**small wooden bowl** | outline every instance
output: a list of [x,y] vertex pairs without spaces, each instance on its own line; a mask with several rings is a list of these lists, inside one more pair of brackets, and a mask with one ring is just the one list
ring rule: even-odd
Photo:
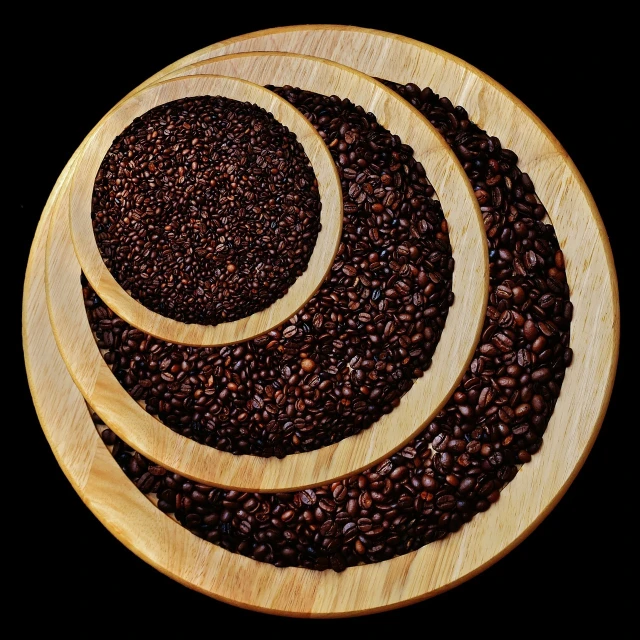
[[[168,80],[146,87],[107,115],[83,143],[70,187],[69,214],[71,234],[77,258],[87,279],[95,291],[119,317],[142,331],[169,342],[188,345],[215,346],[245,341],[267,332],[293,316],[317,291],[328,274],[340,244],[342,225],[342,194],[337,169],[327,146],[309,121],[294,107],[281,97],[259,85],[237,78],[211,75]],[[308,156],[317,178],[321,204],[321,229],[306,270],[290,287],[287,294],[263,310],[247,317],[213,326],[180,322],[152,311],[127,293],[108,270],[98,249],[90,215],[94,181],[99,168],[114,139],[137,117],[157,106],[180,98],[217,94],[241,102],[250,102],[263,108],[294,133]]]
[[569,156],[552,134],[526,106],[492,79],[460,59],[427,44],[385,32],[334,25],[310,25],[255,32],[208,47],[172,64],[148,81],[152,82],[193,62],[241,50],[286,50],[336,59],[372,75],[427,86],[467,109],[471,119],[519,155],[519,166],[530,175],[554,225],[565,257],[575,311],[570,334],[575,359],[567,371],[555,410],[545,434],[545,445],[503,491],[499,501],[456,533],[409,554],[377,564],[350,568],[342,573],[275,568],[226,551],[195,537],[162,513],[127,480],[99,438],[83,399],[58,351],[47,310],[44,276],[46,238],[50,218],[61,195],[65,196],[75,154],[56,183],[36,231],[25,280],[23,311],[23,342],[30,387],[42,427],[60,466],[85,504],[125,546],[156,569],[193,590],[243,608],[289,617],[334,618],[381,612],[425,600],[465,582],[504,557],[541,523],[563,496],[584,463],[599,432],[610,399],[618,358],[620,327],[617,279],[607,234],[590,192]]
[[[383,125],[411,145],[436,191],[448,223],[450,239],[456,264],[453,276],[453,290],[456,296],[429,369],[415,383],[392,414],[383,415],[370,429],[318,450],[288,456],[283,459],[231,454],[199,443],[176,433],[142,408],[121,386],[100,354],[90,330],[79,288],[81,267],[75,257],[63,198],[52,209],[47,252],[47,293],[51,322],[60,351],[70,372],[88,403],[113,431],[139,453],[173,471],[205,484],[247,491],[285,491],[320,485],[372,466],[406,444],[441,409],[470,362],[482,326],[488,291],[488,258],[480,209],[470,184],[454,154],[424,116],[382,84],[351,68],[313,57],[279,53],[250,53],[227,56],[210,62],[225,77],[233,74],[259,84],[295,84],[322,93],[340,95],[376,114]],[[81,153],[75,165],[83,162]],[[147,91],[164,84],[150,86]]]

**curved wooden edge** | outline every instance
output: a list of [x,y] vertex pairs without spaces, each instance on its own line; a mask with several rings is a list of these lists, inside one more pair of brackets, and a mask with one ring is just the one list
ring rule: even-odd
[[197,537],[154,506],[123,473],[98,435],[83,397],[71,377],[58,349],[49,321],[45,281],[45,260],[47,233],[56,198],[65,185],[69,172],[63,171],[44,210],[33,241],[25,278],[22,313],[24,354],[29,385],[41,427],[62,470],[84,503],[106,528],[129,550],[155,569],[186,587],[220,601],[245,609],[293,618],[342,618],[392,610],[428,599],[467,581],[505,556],[542,518],[544,513],[529,523],[513,516],[528,498],[529,486],[524,483],[454,535],[401,557],[377,564],[350,568],[340,574],[293,568],[281,569],[234,554]]
[[[112,111],[85,141],[71,182],[69,212],[72,238],[78,260],[91,286],[117,315],[140,330],[169,342],[199,346],[217,346],[245,341],[267,332],[293,316],[317,291],[328,274],[339,247],[342,229],[342,193],[338,173],[329,149],[310,122],[283,98],[261,86],[238,78],[209,75],[169,79],[147,87]],[[289,288],[287,294],[263,310],[247,317],[213,326],[180,322],[152,311],[126,292],[107,268],[97,246],[90,213],[95,176],[114,139],[137,117],[157,106],[181,98],[217,94],[241,102],[250,102],[263,108],[294,133],[305,151],[316,175],[321,203],[321,228],[306,270]]]
[[482,327],[488,292],[488,260],[484,228],[477,200],[460,164],[440,135],[419,112],[382,84],[361,73],[338,64],[306,56],[264,53],[230,56],[210,62],[224,76],[238,76],[258,83],[295,84],[318,92],[348,97],[368,111],[376,114],[381,124],[413,146],[415,158],[422,164],[442,206],[447,222],[456,265],[453,275],[453,290],[456,295],[430,367],[415,383],[392,413],[382,416],[372,427],[332,445],[310,452],[294,454],[282,459],[234,455],[196,442],[174,432],[148,413],[124,390],[100,355],[90,330],[80,293],[80,266],[74,256],[63,199],[54,204],[47,250],[47,296],[52,327],[62,355],[75,381],[87,401],[115,433],[141,454],[173,471],[206,484],[249,491],[283,491],[321,485],[370,467],[405,445],[437,414],[459,382],[471,359]]

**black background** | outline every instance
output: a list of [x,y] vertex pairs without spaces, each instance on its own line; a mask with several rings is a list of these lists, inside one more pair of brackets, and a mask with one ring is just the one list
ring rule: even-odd
[[[637,413],[625,410],[621,374],[624,352],[621,345],[618,373],[605,420],[588,458],[561,501],[532,534],[501,560],[470,580],[445,593],[400,609],[361,617],[326,620],[287,618],[241,609],[193,591],[152,568],[116,539],[81,501],[59,468],[38,422],[26,380],[22,351],[16,357],[22,409],[11,412],[14,393],[5,399],[3,427],[13,443],[5,453],[15,469],[3,475],[3,520],[12,542],[4,546],[14,577],[4,574],[16,603],[28,603],[32,613],[20,618],[24,629],[46,622],[50,630],[73,631],[96,628],[127,637],[161,632],[193,636],[205,633],[215,637],[230,630],[375,634],[397,625],[410,625],[410,633],[499,635],[606,627],[610,633],[631,617],[629,592],[637,572],[629,567],[637,558],[635,546],[624,541],[638,500],[625,473],[634,467]],[[15,266],[15,251],[20,251],[22,273],[11,267],[7,274],[17,293],[11,311],[21,305],[23,279],[32,238],[47,198],[65,164],[93,126],[118,101],[152,75],[186,55],[224,39],[265,28],[313,23],[370,27],[415,38],[461,58],[492,77],[528,106],[551,131],[576,165],[594,197],[611,243],[622,291],[622,260],[629,243],[629,220],[638,211],[633,196],[621,199],[629,167],[615,146],[635,147],[635,134],[627,134],[632,116],[623,99],[613,95],[609,72],[619,66],[622,53],[610,21],[601,15],[564,18],[538,11],[512,15],[509,8],[483,7],[484,14],[466,15],[460,7],[426,7],[420,16],[389,17],[392,6],[371,5],[356,11],[346,3],[274,14],[272,18],[252,18],[253,10],[232,3],[221,13],[221,4],[193,5],[185,2],[159,8],[149,2],[147,14],[136,15],[128,7],[99,9],[90,17],[38,14],[45,31],[27,29],[28,7],[19,9],[17,56],[6,59],[3,130],[12,142],[3,152],[7,181],[2,190],[12,196],[10,228],[20,225],[4,253]]]

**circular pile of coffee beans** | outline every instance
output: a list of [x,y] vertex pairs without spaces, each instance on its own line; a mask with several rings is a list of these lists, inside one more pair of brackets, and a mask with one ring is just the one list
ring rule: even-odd
[[490,265],[490,292],[482,335],[471,363],[459,385],[438,415],[411,443],[368,470],[319,487],[288,493],[253,493],[215,488],[194,482],[154,464],[132,450],[94,416],[103,439],[126,475],[164,512],[199,537],[226,549],[278,567],[292,566],[340,572],[354,566],[379,562],[407,553],[451,534],[499,500],[501,491],[540,448],[573,355],[569,343],[572,308],[561,249],[529,176],[517,167],[518,156],[470,121],[465,110],[427,88],[387,83],[415,106],[437,127],[462,162],[480,204],[485,222]]
[[192,347],[161,341],[121,321],[85,282],[85,307],[97,342],[119,383],[149,412],[174,431],[203,444],[231,453],[280,458],[325,447],[362,431],[393,410],[415,381],[430,365],[453,299],[452,280],[454,265],[446,222],[438,199],[412,149],[377,123],[376,117],[350,102],[290,88],[275,89],[313,123],[333,155],[342,184],[344,215],[341,242],[329,274],[318,291],[293,318],[264,335],[242,343],[216,348]]
[[294,134],[260,106],[219,96],[201,96],[181,99],[157,106],[136,118],[113,142],[100,166],[94,185],[91,214],[96,242],[106,267],[129,295],[158,314],[187,323],[213,325],[242,318],[262,310],[287,293],[290,286],[306,269],[320,230],[321,203],[315,174],[304,149]]

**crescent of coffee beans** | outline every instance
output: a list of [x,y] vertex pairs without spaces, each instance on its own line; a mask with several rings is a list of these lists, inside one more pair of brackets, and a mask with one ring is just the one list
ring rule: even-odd
[[94,184],[91,215],[96,242],[106,267],[127,293],[151,310],[178,321],[212,325],[245,317],[264,309],[286,293],[291,285],[306,269],[320,230],[320,197],[314,172],[306,153],[294,134],[261,107],[220,96],[200,96],[177,100],[157,106],[136,118],[112,143],[99,168]]
[[344,214],[341,242],[329,275],[316,293],[295,316],[267,334],[242,343],[218,348],[189,347],[162,341],[129,326],[109,310],[87,286],[85,292],[91,327],[107,362],[124,388],[151,414],[179,434],[206,445],[235,454],[281,457],[320,448],[361,432],[399,404],[401,397],[430,365],[453,299],[452,286],[453,259],[444,215],[422,166],[413,156],[413,150],[378,124],[375,117],[348,101],[287,89],[281,94],[315,125],[330,149],[341,178]]
[[552,226],[542,221],[546,214],[529,177],[517,168],[517,156],[470,121],[465,110],[426,88],[386,83],[415,106],[435,125],[461,160],[481,205],[487,236],[490,266],[490,294],[482,335],[470,366],[456,390],[440,413],[411,443],[371,469],[324,486],[288,493],[253,493],[230,491],[197,484],[152,463],[126,445],[95,416],[102,437],[126,475],[164,511],[194,534],[228,550],[280,567],[291,566],[340,572],[351,566],[378,562],[408,553],[454,532],[499,499],[501,490],[542,446],[543,436],[559,395],[565,371],[573,356],[568,339],[572,310],[562,254]]

